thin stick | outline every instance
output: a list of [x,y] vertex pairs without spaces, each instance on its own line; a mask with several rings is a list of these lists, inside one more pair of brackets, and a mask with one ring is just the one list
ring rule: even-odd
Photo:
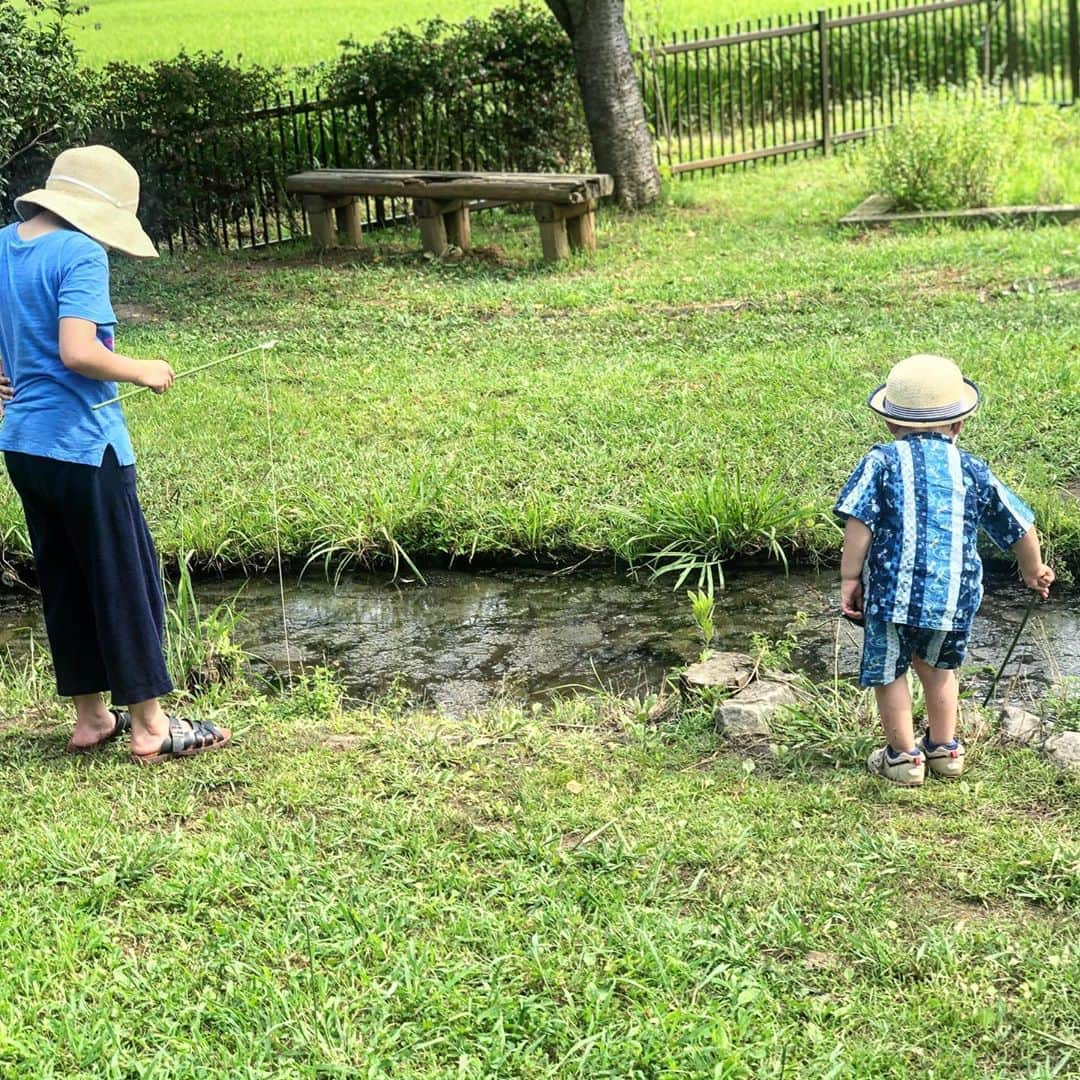
[[1038,592],[1034,592],[1031,597],[1024,612],[1022,619],[1015,633],[1004,658],[982,703],[984,708],[988,705],[992,697],[1006,666],[1010,660],[1013,652],[1040,595]]
[[[269,350],[276,346],[277,340],[269,340],[258,345],[209,362],[188,370],[177,373],[174,379],[179,379],[205,370],[230,360],[261,350]],[[143,386],[130,391],[122,393],[106,401],[93,405],[91,410],[96,410],[131,397],[150,389],[149,387]]]
[[269,473],[271,488],[275,546],[284,641],[290,677],[292,673],[292,653],[290,643],[283,570],[283,561],[280,532],[278,490],[273,437],[271,401],[266,359],[264,353],[261,366],[264,397]]

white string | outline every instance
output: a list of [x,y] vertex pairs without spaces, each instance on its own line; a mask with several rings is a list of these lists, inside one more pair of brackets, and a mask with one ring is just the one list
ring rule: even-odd
[[282,552],[281,548],[277,484],[271,414],[271,407],[267,366],[267,354],[264,349],[262,356],[262,374],[264,394],[267,439],[274,525],[275,544],[281,611],[285,648],[290,674],[292,670],[292,653],[290,645],[284,584]]

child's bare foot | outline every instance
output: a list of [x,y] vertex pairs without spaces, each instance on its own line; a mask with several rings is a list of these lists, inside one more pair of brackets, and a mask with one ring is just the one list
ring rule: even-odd
[[80,709],[76,725],[66,749],[67,753],[79,753],[96,749],[114,740],[121,735],[131,730],[131,719],[127,712],[108,709],[102,701],[100,709],[92,708]]

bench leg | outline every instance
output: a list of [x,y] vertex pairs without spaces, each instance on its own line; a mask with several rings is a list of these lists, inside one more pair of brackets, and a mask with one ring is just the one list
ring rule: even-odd
[[596,252],[595,214],[592,208],[577,216],[566,219],[569,244],[572,250],[591,253]]
[[471,229],[470,210],[466,204],[457,209],[446,213],[443,217],[449,242],[464,251],[471,249]]
[[331,215],[331,208],[321,196],[304,196],[303,201],[304,208],[309,220],[311,236],[317,248],[324,250],[328,250],[336,247],[338,243],[334,221]]
[[335,209],[336,224],[338,232],[344,232],[347,244],[353,247],[361,247],[362,239],[362,228],[359,211],[359,204],[357,198],[351,198],[349,202]]
[[422,246],[423,250],[441,258],[446,253],[448,245],[446,225],[442,213],[431,217],[423,217],[419,218]]

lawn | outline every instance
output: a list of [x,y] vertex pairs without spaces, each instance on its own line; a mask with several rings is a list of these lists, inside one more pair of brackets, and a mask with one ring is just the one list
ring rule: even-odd
[[[648,702],[591,696],[527,710],[502,705],[457,722],[410,710],[398,697],[345,709],[329,675],[310,671],[289,693],[270,697],[236,681],[180,708],[234,727],[235,746],[193,761],[136,773],[119,748],[75,761],[61,754],[68,724],[40,658],[0,661],[0,1077],[696,1077],[1052,1078],[1080,1070],[1079,784],[1026,751],[1001,751],[978,712],[967,715],[970,776],[913,792],[886,789],[860,770],[874,734],[865,696],[842,683],[813,690],[773,731],[778,757],[744,761],[721,753],[706,709],[649,724]],[[682,512],[690,535],[720,503],[732,511],[725,540],[752,550],[783,510],[789,550],[836,554],[829,502],[855,460],[882,432],[862,403],[896,358],[929,348],[955,357],[983,388],[986,403],[963,437],[1038,506],[1059,567],[1080,566],[1080,351],[1074,283],[1080,276],[1080,228],[916,228],[862,235],[833,225],[864,193],[848,157],[758,169],[676,187],[662,208],[634,217],[603,211],[596,257],[544,267],[532,215],[479,214],[471,257],[426,261],[411,230],[372,235],[363,250],[317,258],[302,247],[113,264],[122,348],[187,367],[274,336],[280,347],[184,380],[167,397],[137,396],[128,409],[147,509],[163,551],[234,563],[267,560],[279,538],[286,553],[468,555],[612,553]],[[4,488],[0,524],[8,558],[25,551],[20,515]]]
[[[870,745],[869,722],[850,693],[823,754],[794,754],[773,765],[719,755],[705,714],[659,726],[642,724],[642,703],[580,699],[537,712],[504,707],[455,723],[404,711],[394,700],[344,712],[327,677],[314,672],[285,698],[264,698],[236,685],[193,707],[238,729],[232,749],[137,775],[119,748],[77,761],[61,755],[66,726],[42,679],[5,668],[0,688],[0,1076],[52,1078],[581,1077],[1046,1078],[1074,1075],[1080,1066],[1080,853],[1075,832],[1080,788],[1026,751],[1002,752],[969,728],[970,778],[913,792],[887,789],[858,769],[858,756]],[[797,725],[777,737],[806,737]]]
[[[408,0],[388,5],[368,0],[298,4],[289,0],[268,0],[258,6],[258,17],[240,0],[90,0],[88,11],[74,19],[75,40],[93,66],[117,59],[141,62],[173,56],[179,50],[221,50],[230,58],[240,54],[246,61],[282,66],[309,65],[335,56],[339,41],[350,36],[368,42],[392,29],[437,16],[456,22],[471,16],[482,17],[513,0],[454,0],[439,4]],[[628,22],[633,34],[664,34],[743,19],[799,13],[808,8],[794,0],[689,0],[685,4],[667,0],[645,0],[628,5]]]
[[[718,551],[758,550],[775,525],[788,553],[835,555],[839,538],[828,513],[836,491],[865,449],[885,435],[863,403],[897,358],[927,349],[954,357],[984,390],[985,404],[962,438],[1035,504],[1059,565],[1080,563],[1080,474],[1080,339],[1075,282],[1080,276],[1080,225],[1019,229],[935,227],[866,234],[839,229],[833,223],[865,195],[862,178],[844,157],[762,168],[675,187],[668,206],[635,217],[603,211],[597,255],[552,269],[543,265],[532,215],[498,212],[476,215],[476,252],[464,260],[421,259],[415,229],[373,233],[362,250],[319,258],[303,246],[229,255],[194,255],[145,264],[113,260],[122,347],[137,355],[165,356],[179,371],[271,337],[281,339],[263,370],[258,353],[182,382],[167,397],[137,396],[126,407],[140,460],[142,492],[156,536],[167,555],[193,549],[206,562],[266,560],[279,539],[286,554],[371,555],[395,549],[430,556],[553,554],[567,559],[629,550],[636,535],[662,532],[682,510],[685,536],[709,534],[718,513],[730,527],[717,538]],[[7,486],[0,493],[0,536],[8,553],[26,551],[21,516]],[[775,498],[757,499],[770,480]]]

